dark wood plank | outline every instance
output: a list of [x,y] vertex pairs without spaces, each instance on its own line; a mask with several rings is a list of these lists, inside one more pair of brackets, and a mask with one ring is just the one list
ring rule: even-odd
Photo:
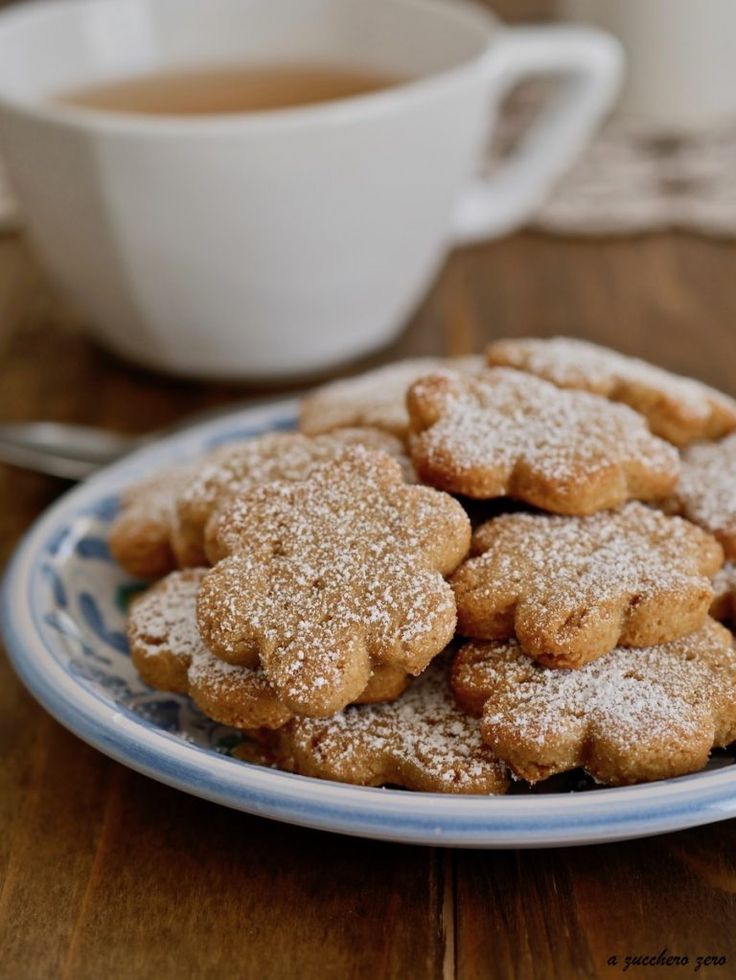
[[[660,954],[689,958],[688,969],[662,966],[632,966],[624,972],[631,977],[680,975],[693,972],[699,957],[726,957],[726,965],[701,968],[702,975],[730,977],[736,970],[736,822],[731,822],[648,840],[574,849],[457,855],[457,976],[463,980],[477,980],[489,976],[527,980],[612,977],[624,971],[628,957],[656,957]],[[486,968],[493,962],[494,973]]]
[[439,915],[441,868],[432,852],[326,835],[252,818],[173,791],[115,765],[44,718],[31,753],[0,905],[1,974],[10,977],[127,978],[194,977],[311,978],[440,976],[442,955]]

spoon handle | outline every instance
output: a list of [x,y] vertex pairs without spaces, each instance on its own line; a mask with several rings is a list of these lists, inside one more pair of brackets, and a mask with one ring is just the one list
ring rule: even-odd
[[39,472],[69,480],[82,480],[97,469],[113,461],[133,449],[140,442],[136,438],[98,428],[67,424],[44,422],[0,424],[0,461]]
[[163,430],[152,431],[142,436],[132,436],[104,429],[74,424],[42,422],[0,423],[0,463],[5,463],[71,481],[83,480],[100,468],[111,463],[142,445],[162,436],[184,429],[195,423],[231,414],[240,410],[264,405],[283,400],[283,395],[214,407],[189,415]]

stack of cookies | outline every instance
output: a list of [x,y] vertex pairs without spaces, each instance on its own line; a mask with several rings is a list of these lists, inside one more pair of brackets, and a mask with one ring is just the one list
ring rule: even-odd
[[498,341],[480,358],[410,360],[317,390],[303,401],[299,433],[279,433],[220,448],[199,463],[131,487],[111,531],[111,551],[135,576],[159,580],[132,602],[129,620],[131,655],[143,679],[156,688],[187,694],[209,718],[250,732],[265,746],[274,765],[297,773],[365,785],[394,785],[425,791],[502,794],[515,778],[532,784],[558,773],[582,769],[600,784],[617,785],[666,778],[702,769],[713,749],[736,741],[736,655],[727,622],[736,619],[736,440],[736,403],[699,383],[581,341],[558,339]]

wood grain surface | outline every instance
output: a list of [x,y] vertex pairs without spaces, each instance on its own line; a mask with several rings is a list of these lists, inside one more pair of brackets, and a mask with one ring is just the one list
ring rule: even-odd
[[[168,789],[115,764],[62,729],[26,695],[4,659],[0,663],[0,977],[15,980],[46,978],[252,978],[258,980],[345,978],[513,978],[521,980],[613,977],[623,972],[626,956],[657,955],[662,949],[690,959],[688,967],[631,967],[628,977],[685,976],[694,971],[697,956],[727,956],[726,965],[701,968],[704,977],[736,977],[736,821],[639,842],[553,851],[467,852],[383,844],[307,831],[239,814]],[[736,392],[736,245],[674,235],[589,242],[522,234],[501,242],[455,253],[398,343],[375,361],[411,354],[479,351],[488,339],[507,334],[570,332],[610,343]],[[0,237],[0,419],[49,419],[101,424],[137,433],[210,405],[251,397],[253,390],[185,382],[153,376],[113,358],[85,337],[80,320],[49,289],[20,240]],[[29,522],[64,488],[53,480],[0,466],[0,558],[3,562]]]

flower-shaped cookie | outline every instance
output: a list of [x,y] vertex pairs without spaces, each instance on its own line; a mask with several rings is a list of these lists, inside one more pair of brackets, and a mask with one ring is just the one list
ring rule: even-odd
[[706,764],[711,748],[726,746],[736,738],[736,660],[730,632],[710,619],[698,631],[668,644],[637,650],[619,648],[578,671],[549,670],[527,657],[515,641],[471,642],[458,651],[450,679],[457,702],[467,711],[482,716],[481,733],[484,740],[496,755],[508,763],[519,777],[534,782],[560,772],[582,767],[601,783],[615,785],[655,780],[697,771]]
[[373,706],[352,706],[330,719],[296,718],[275,735],[276,755],[281,767],[305,775],[368,786],[391,784],[428,792],[495,794],[506,792],[509,781],[508,770],[482,742],[477,721],[457,708],[449,688],[447,659],[443,656],[436,659],[419,678],[411,682],[405,693],[393,703]]
[[494,368],[472,377],[448,373],[426,376],[411,387],[407,399],[413,433],[409,451],[420,478],[436,487],[476,498],[513,497],[557,513],[584,514],[616,505],[630,498],[649,499],[665,496],[673,488],[679,471],[679,459],[675,449],[650,433],[643,418],[631,409],[585,392],[563,390],[534,376],[506,368]]
[[122,496],[120,512],[111,525],[109,536],[109,544],[112,555],[125,570],[138,578],[153,579],[163,576],[180,565],[177,554],[176,526],[174,508],[176,497],[192,476],[190,470],[182,467],[161,472],[128,488]]
[[276,481],[296,482],[305,479],[318,465],[331,462],[349,445],[362,445],[370,449],[386,451],[401,463],[407,479],[413,479],[413,471],[400,441],[388,433],[368,428],[347,428],[312,438],[299,433],[276,433],[222,447],[204,459],[191,479],[180,489],[175,504],[175,511],[179,557],[184,565],[201,565],[206,563],[204,543],[206,525],[212,514],[234,496],[258,484]]
[[736,626],[736,562],[730,560],[716,574],[713,579],[714,598],[710,610],[710,615],[723,622]]
[[722,544],[727,557],[736,559],[736,433],[719,442],[706,442],[689,447],[683,455],[681,475],[675,491],[673,505],[678,512],[715,535]]
[[641,647],[666,642],[701,627],[714,594],[709,579],[723,563],[722,549],[711,536],[681,518],[671,517],[633,500],[619,509],[581,517],[521,513],[505,514],[482,525],[473,534],[472,553],[451,578],[457,601],[459,633],[473,638],[494,639],[516,636],[526,653],[549,666],[578,667],[619,645]]
[[280,703],[262,671],[228,664],[212,655],[202,643],[196,621],[196,599],[206,569],[188,569],[173,572],[134,600],[129,612],[128,635],[132,660],[144,681],[155,688],[189,695],[205,714],[223,724],[241,728],[278,727],[290,719],[292,713]]
[[111,526],[110,545],[113,555],[126,570],[137,577],[155,579],[178,567],[194,567],[206,564],[204,537],[206,524],[212,513],[233,495],[260,483],[276,480],[297,481],[306,478],[314,467],[338,457],[346,445],[362,445],[387,452],[400,462],[409,481],[415,477],[401,442],[395,437],[375,429],[341,429],[313,439],[298,433],[271,433],[258,438],[235,442],[218,448],[190,466],[165,471],[132,486],[123,495],[121,512]]
[[450,358],[427,357],[398,361],[354,377],[329,383],[315,390],[303,400],[300,410],[300,429],[311,435],[351,426],[369,426],[389,432],[403,439],[407,435],[409,423],[406,407],[406,393],[411,384],[424,375],[447,368],[464,373],[478,371],[484,366],[480,355]]
[[518,368],[551,381],[559,387],[586,390],[629,405],[647,418],[651,431],[677,445],[684,445],[696,439],[717,438],[736,429],[736,402],[714,389],[695,380],[673,374],[646,362],[588,342],[564,337],[555,337],[550,339],[514,338],[496,341],[489,346],[486,353],[489,365]]
[[[207,569],[199,568],[173,572],[135,599],[131,606],[128,624],[128,633],[132,659],[143,680],[155,688],[189,695],[206,715],[223,724],[247,729],[280,727],[292,717],[292,712],[281,703],[261,669],[229,664],[210,653],[202,642],[196,620],[197,594]],[[405,672],[391,666],[378,666],[358,700],[363,703],[393,700],[405,690],[407,680]]]
[[434,489],[405,485],[399,465],[386,454],[353,447],[333,464],[318,467],[305,482],[264,484],[238,496],[212,519],[208,528],[208,553],[216,567],[203,579],[197,615],[202,636],[211,651],[228,662],[262,666],[282,701],[298,714],[329,716],[356,699],[366,686],[374,665],[393,665],[417,675],[453,636],[456,618],[453,591],[444,579],[466,555],[470,537],[469,521],[459,503]]

